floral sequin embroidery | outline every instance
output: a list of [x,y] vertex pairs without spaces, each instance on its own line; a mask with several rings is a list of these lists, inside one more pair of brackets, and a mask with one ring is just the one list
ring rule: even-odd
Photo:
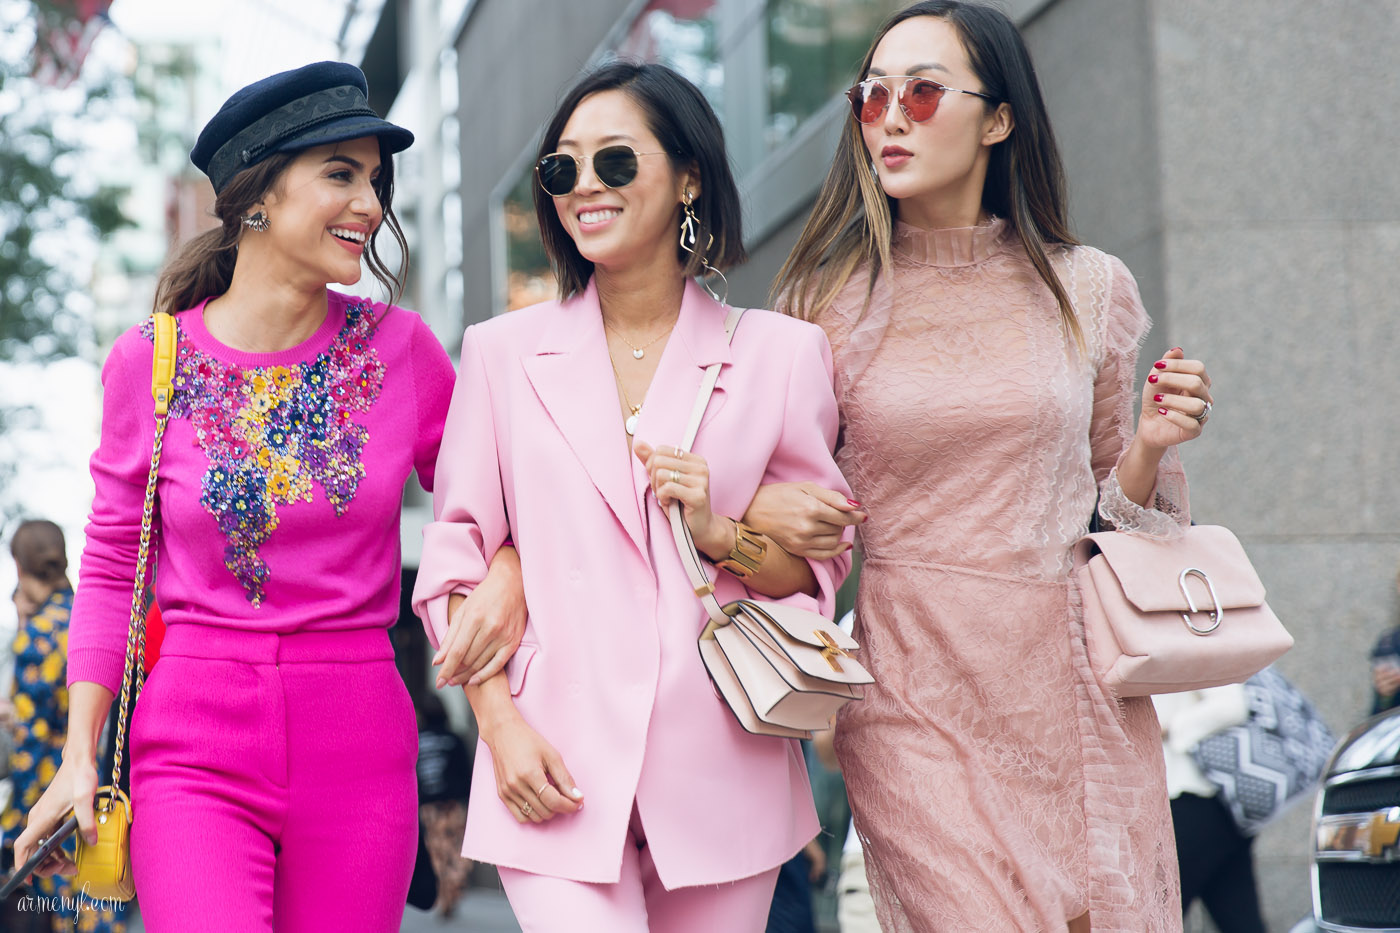
[[[376,324],[371,304],[359,301],[346,306],[346,321],[330,347],[308,363],[247,369],[217,360],[180,339],[170,415],[189,419],[210,465],[202,480],[201,505],[213,516],[226,539],[224,563],[244,588],[247,599],[257,608],[264,596],[270,570],[258,552],[278,526],[277,506],[313,499],[313,484],[318,482],[337,517],[345,514],[365,473],[361,453],[370,433],[351,416],[368,411],[381,393],[385,366],[369,343]],[[147,321],[142,332],[153,341],[153,324]]]

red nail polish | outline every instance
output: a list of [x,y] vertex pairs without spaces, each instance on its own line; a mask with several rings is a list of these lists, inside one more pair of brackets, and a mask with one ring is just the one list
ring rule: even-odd
[[1168,414],[1168,410],[1164,408],[1158,408],[1159,414],[1160,414],[1164,416]]
[[1154,373],[1149,375],[1148,380],[1149,383],[1154,383],[1154,384],[1158,382],[1158,375]]
[[1159,403],[1163,401],[1164,396],[1161,394],[1157,394],[1153,396],[1153,402]]
[[1182,348],[1180,347],[1174,347],[1172,352],[1182,352]]
[[1155,368],[1160,369],[1165,369],[1167,364],[1163,361],[1159,360],[1153,364]]
[[855,500],[848,498],[848,503],[854,507],[858,508],[863,507],[861,503]]

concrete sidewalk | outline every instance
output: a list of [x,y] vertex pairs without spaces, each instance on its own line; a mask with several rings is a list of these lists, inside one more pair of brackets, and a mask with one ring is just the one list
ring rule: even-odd
[[450,921],[444,921],[435,916],[410,907],[405,911],[401,933],[469,933],[520,933],[520,928],[514,918],[504,894],[498,890],[476,888],[468,891],[458,903],[456,913]]
[[[520,927],[515,921],[505,896],[500,890],[472,889],[460,900],[454,917],[448,921],[410,907],[405,910],[401,933],[520,933]],[[145,933],[139,917],[135,917],[128,927],[130,933]]]

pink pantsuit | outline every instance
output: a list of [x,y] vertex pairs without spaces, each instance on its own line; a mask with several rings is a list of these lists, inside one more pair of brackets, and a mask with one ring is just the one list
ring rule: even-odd
[[[709,683],[695,644],[705,621],[641,462],[629,452],[595,286],[578,296],[517,311],[467,329],[439,462],[434,522],[428,526],[414,603],[436,644],[446,632],[448,595],[472,592],[507,534],[519,550],[530,617],[522,644],[507,667],[510,688],[522,716],[558,750],[586,798],[581,811],[539,824],[518,824],[497,795],[489,749],[479,746],[463,855],[534,874],[606,884],[618,883],[635,805],[659,882],[667,889],[724,883],[768,872],[791,856],[819,831],[798,743],[744,733]],[[691,282],[641,411],[635,437],[659,447],[680,442],[705,366],[725,363],[693,449],[709,462],[712,506],[717,514],[741,517],[760,484],[804,480],[846,490],[831,453],[838,429],[829,348],[819,328],[766,311],[747,311],[731,346],[723,333],[724,309]],[[846,557],[812,562],[821,595],[789,600],[828,612],[850,562]],[[750,594],[735,576],[718,573],[718,597],[724,602]]]

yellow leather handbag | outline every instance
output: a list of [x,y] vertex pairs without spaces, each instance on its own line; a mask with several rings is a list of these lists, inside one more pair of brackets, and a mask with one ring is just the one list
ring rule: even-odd
[[130,829],[132,818],[129,797],[117,787],[105,786],[99,789],[95,803],[98,842],[89,846],[81,833],[77,835],[75,887],[94,899],[114,899],[125,903],[136,895],[130,865]]
[[111,782],[98,790],[94,803],[98,842],[89,846],[80,832],[77,838],[75,887],[95,899],[131,900],[135,895],[130,856],[130,830],[133,819],[131,801],[121,789],[123,759],[132,706],[144,683],[144,671],[147,573],[150,551],[158,469],[172,391],[176,351],[176,331],[174,319],[164,312],[153,315],[155,337],[152,377],[155,423],[153,444],[143,509],[120,702],[114,746]]

